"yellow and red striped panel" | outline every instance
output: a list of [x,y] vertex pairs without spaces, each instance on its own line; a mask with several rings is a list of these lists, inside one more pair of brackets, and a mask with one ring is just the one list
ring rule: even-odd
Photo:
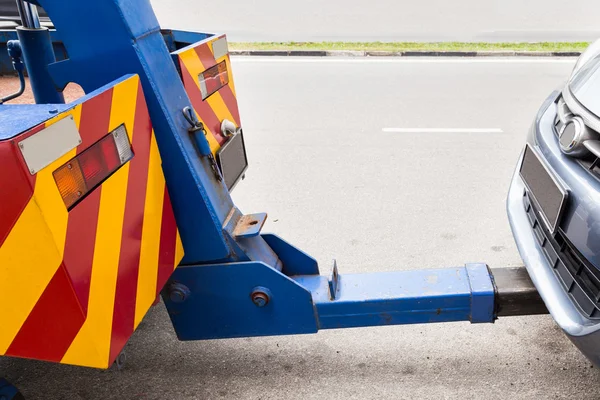
[[[11,174],[0,177],[0,189],[6,193],[16,193],[3,199],[9,205],[0,211],[0,313],[4,316],[0,334],[0,354],[107,369],[117,356],[156,298],[159,292],[184,255],[162,170],[160,157],[139,78],[135,76],[123,81],[39,126],[9,141],[0,142],[0,168],[7,168]],[[68,212],[51,173],[123,123],[127,130],[135,156]],[[82,144],[31,177],[16,143],[68,116],[72,115],[82,137]]]
[[[240,119],[229,54],[228,53],[216,59],[213,50],[213,43],[219,40],[226,40],[224,35],[211,38],[185,50],[178,54],[179,65],[184,86],[199,119],[211,135],[207,135],[211,150],[215,154],[227,138],[221,134],[221,122],[226,118],[240,128]],[[226,63],[228,74],[228,83],[203,101],[200,89],[199,74],[223,61]]]

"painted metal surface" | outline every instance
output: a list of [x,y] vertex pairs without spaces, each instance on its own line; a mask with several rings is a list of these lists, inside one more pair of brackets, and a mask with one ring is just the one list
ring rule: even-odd
[[495,290],[490,272],[486,264],[470,264],[466,267],[362,274],[334,274],[330,278],[316,274],[288,276],[261,263],[239,263],[180,267],[172,275],[172,282],[187,285],[191,293],[185,301],[174,301],[167,288],[162,294],[175,329],[180,340],[192,340],[237,337],[312,333],[319,329],[325,329],[457,321],[469,321],[473,323],[493,322],[496,318],[495,307]]
[[[224,119],[232,121],[238,129],[241,123],[234,86],[232,70],[225,35],[210,37],[198,43],[195,43],[180,50],[173,52],[173,57],[178,69],[185,88],[199,119],[204,125],[210,134],[207,138],[214,156],[227,140],[226,134],[221,131],[221,124]],[[198,75],[223,61],[227,67],[228,84],[204,99],[201,93],[201,82]]]
[[[209,33],[194,32],[168,29],[163,29],[161,32],[164,40],[170,52],[174,52],[195,43],[200,42],[214,35]],[[7,54],[6,47],[8,41],[18,39],[17,34],[15,29],[0,29],[0,75],[10,74],[14,73],[10,59]],[[50,29],[50,35],[52,40],[54,52],[57,61],[65,60],[68,56],[64,45],[58,33],[54,29]]]
[[47,28],[31,29],[17,27],[17,34],[22,48],[24,61],[29,77],[29,81],[37,104],[56,104],[65,102],[62,92],[62,87],[60,88],[55,85],[49,74],[48,65],[57,61],[54,52],[49,30]]
[[[176,269],[172,278],[173,282],[185,283],[191,293],[188,299],[182,302],[173,302],[168,290],[163,291],[163,298],[179,340],[192,340],[294,334],[317,332],[318,326],[310,291],[264,263],[247,262],[196,266],[181,266]],[[259,287],[267,288],[270,293],[270,300],[265,306],[258,306],[252,296]]]
[[[183,256],[183,251],[161,168],[161,159],[139,79],[131,76],[86,97],[63,112],[11,139],[0,142],[0,162],[3,172],[0,176],[0,189],[12,195],[3,197],[3,206],[0,210],[0,311],[3,316],[3,328],[0,332],[0,354],[93,367],[106,368],[113,362]],[[53,176],[54,171],[116,128],[124,123],[136,155],[71,210],[67,211]],[[66,119],[72,118],[81,136],[82,144],[62,155],[32,176],[18,148],[18,143]]]

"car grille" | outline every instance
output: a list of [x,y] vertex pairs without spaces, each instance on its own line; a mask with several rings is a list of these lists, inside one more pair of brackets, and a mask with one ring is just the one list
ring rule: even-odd
[[[562,98],[559,98],[557,105],[557,114],[554,121],[554,133],[557,138],[559,138],[559,133],[568,117],[572,115],[571,111]],[[600,158],[596,157],[592,155],[590,155],[582,159],[577,159],[577,162],[581,165],[584,170],[588,171],[591,175],[600,180]],[[588,126],[589,129],[593,129],[592,128]]]
[[600,319],[600,271],[588,262],[569,241],[564,233],[559,229],[555,236],[549,233],[543,224],[538,211],[532,203],[527,192],[524,192],[524,206],[535,236],[546,258],[568,294],[584,315],[592,319]]

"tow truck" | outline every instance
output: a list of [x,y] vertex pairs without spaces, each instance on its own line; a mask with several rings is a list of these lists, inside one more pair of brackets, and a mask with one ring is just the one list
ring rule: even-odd
[[[491,269],[484,263],[435,269],[345,275],[335,261],[323,275],[316,260],[277,235],[262,233],[267,213],[245,214],[237,208],[229,194],[247,173],[249,157],[245,147],[243,126],[238,107],[226,35],[161,29],[148,0],[17,0],[21,26],[0,32],[0,73],[15,73],[20,77],[21,89],[0,99],[0,300],[3,323],[0,332],[0,355],[104,369],[124,363],[123,347],[160,295],[180,341],[314,333],[324,329],[463,321],[490,323],[501,317],[547,313],[546,307],[524,267]],[[36,104],[4,104],[22,95],[27,73]],[[74,82],[86,93],[78,99],[65,104],[63,90]],[[15,386],[0,380],[0,399],[22,398]],[[48,13],[53,29],[39,22],[38,5]]]

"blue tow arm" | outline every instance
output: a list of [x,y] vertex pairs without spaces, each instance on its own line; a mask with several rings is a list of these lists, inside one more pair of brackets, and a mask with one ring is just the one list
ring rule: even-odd
[[163,297],[179,339],[188,340],[310,333],[323,329],[459,321],[469,321],[473,323],[493,322],[497,317],[493,277],[486,264],[469,264],[465,267],[339,275],[335,263],[329,276],[319,276],[317,262],[274,235],[264,235],[264,239],[278,254],[284,265],[282,272],[259,262],[249,262],[207,265],[180,266],[163,292]]

